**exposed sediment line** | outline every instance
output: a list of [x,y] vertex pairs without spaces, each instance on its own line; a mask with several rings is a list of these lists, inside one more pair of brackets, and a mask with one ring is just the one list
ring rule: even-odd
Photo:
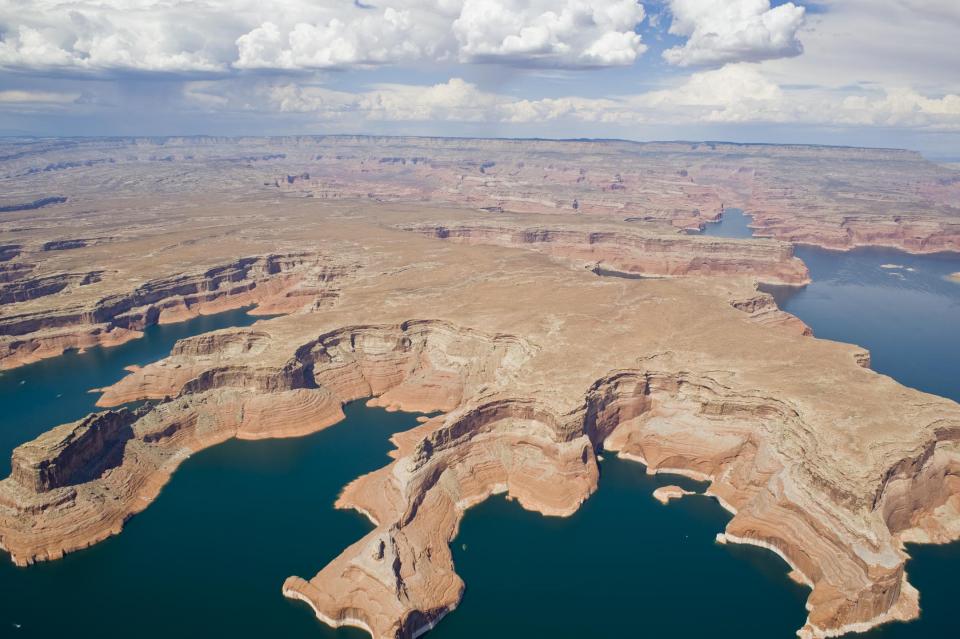
[[[61,354],[66,350],[116,345],[139,337],[144,328],[153,324],[178,322],[201,315],[256,305],[258,314],[281,314],[328,304],[337,294],[339,281],[349,276],[353,268],[319,254],[293,253],[248,257],[196,272],[152,280],[127,293],[105,296],[86,306],[55,311],[13,312],[0,317],[0,371]],[[21,278],[11,283],[0,285],[0,304],[10,304],[60,292],[75,286],[84,286],[99,281],[102,271],[71,273]]]
[[886,216],[852,215],[839,219],[798,216],[793,212],[782,212],[776,204],[774,209],[762,202],[751,205],[752,225],[756,237],[767,237],[794,244],[814,246],[830,250],[848,251],[868,247],[879,247],[890,248],[913,254],[934,254],[944,252],[960,252],[960,224],[948,219],[898,215],[891,218]]
[[605,271],[648,276],[751,276],[764,283],[796,286],[810,283],[809,273],[788,244],[765,241],[760,242],[679,234],[652,234],[625,228],[606,228],[592,224],[589,230],[560,224],[549,226],[525,226],[506,220],[498,223],[423,223],[400,225],[401,229],[441,239],[471,244],[486,244],[529,249]]

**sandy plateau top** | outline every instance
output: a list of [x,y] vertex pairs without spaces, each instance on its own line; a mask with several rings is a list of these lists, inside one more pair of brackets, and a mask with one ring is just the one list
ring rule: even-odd
[[[222,182],[198,193],[163,194],[151,178],[140,184],[141,195],[98,200],[87,194],[4,222],[9,235],[0,310],[0,366],[14,367],[71,349],[134,340],[145,326],[246,305],[277,318],[180,340],[169,357],[131,372],[100,396],[105,409],[143,398],[157,401],[136,411],[110,410],[55,429],[13,451],[12,476],[0,482],[0,543],[19,564],[51,560],[120,532],[129,516],[147,507],[186,455],[229,439],[304,435],[340,421],[342,403],[361,398],[392,408],[442,413],[395,438],[391,464],[349,484],[337,504],[365,513],[376,527],[311,578],[291,577],[282,587],[287,596],[305,600],[326,623],[362,626],[377,638],[413,636],[455,608],[464,590],[448,549],[465,509],[495,493],[508,492],[527,508],[553,516],[570,515],[600,485],[596,454],[605,449],[644,463],[649,471],[677,472],[710,481],[709,490],[733,515],[720,540],[764,546],[784,557],[811,591],[803,637],[824,637],[918,615],[917,592],[906,579],[904,541],[943,543],[960,535],[960,405],[907,388],[868,369],[869,355],[859,347],[821,340],[757,289],[758,281],[803,285],[807,270],[784,242],[705,238],[680,232],[695,216],[624,216],[465,207],[453,201],[408,202],[311,197],[277,186],[229,186],[243,172],[227,162]],[[818,150],[782,148],[763,154],[763,162],[810,162]],[[932,170],[912,155],[890,151],[885,161]],[[467,151],[519,153],[517,147],[486,141]],[[839,154],[839,163],[860,161],[852,149]],[[655,153],[676,157],[677,147],[666,145]],[[112,176],[124,168],[108,164],[97,166]],[[437,143],[434,151],[451,154],[450,144]],[[597,144],[598,163],[610,149]],[[58,220],[77,221],[68,232]]]

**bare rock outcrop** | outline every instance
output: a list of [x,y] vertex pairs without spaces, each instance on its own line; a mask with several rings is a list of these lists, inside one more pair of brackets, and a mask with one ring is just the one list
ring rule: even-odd
[[752,276],[765,283],[787,285],[803,285],[810,281],[806,266],[794,256],[792,248],[786,244],[704,237],[679,234],[655,234],[620,227],[604,229],[602,225],[591,224],[590,230],[561,225],[526,227],[509,222],[492,223],[468,223],[439,224],[421,223],[402,226],[400,228],[445,240],[473,244],[485,244],[529,249],[585,265],[592,265],[596,271],[660,277],[691,276]]
[[[328,303],[337,296],[337,281],[349,276],[353,268],[316,253],[267,254],[243,258],[196,272],[151,280],[129,292],[95,298],[87,307],[0,314],[0,369],[10,368],[60,354],[66,350],[115,345],[140,336],[145,327],[158,323],[171,323],[206,314],[255,305],[257,314],[280,314],[318,307]],[[103,271],[20,278],[11,283],[0,285],[0,304],[9,304],[57,293],[75,286],[85,286],[98,281]]]

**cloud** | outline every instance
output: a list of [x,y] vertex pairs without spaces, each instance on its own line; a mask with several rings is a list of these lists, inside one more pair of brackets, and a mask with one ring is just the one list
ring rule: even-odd
[[628,128],[635,125],[774,124],[831,126],[897,127],[943,131],[960,130],[960,95],[926,96],[912,89],[890,88],[853,93],[819,89],[784,88],[765,76],[757,64],[737,63],[717,69],[697,72],[667,88],[606,98],[567,96],[536,99],[524,99],[483,90],[475,84],[457,78],[431,85],[381,84],[359,92],[337,91],[319,84],[301,84],[288,81],[266,82],[251,89],[249,83],[233,84],[229,95],[216,97],[220,82],[196,83],[185,95],[200,107],[218,110],[229,104],[235,109],[305,114],[326,122],[356,125],[368,122],[451,122],[505,124],[581,123],[615,125]]
[[17,90],[4,90],[0,92],[0,103],[7,104],[21,104],[25,103],[30,104],[67,104],[75,102],[82,96],[78,93],[67,93],[43,91]]
[[909,86],[922,87],[924,92],[944,94],[960,92],[960,56],[947,54],[956,49],[960,23],[960,3],[955,0],[819,0],[822,11],[808,15],[802,32],[804,55],[768,61],[763,64],[765,73],[783,83],[810,84],[832,87],[842,87],[850,85]]
[[635,29],[645,16],[644,7],[634,0],[602,0],[589,3],[578,0],[555,2],[512,0],[465,0],[459,15],[452,25],[453,32],[459,44],[459,58],[467,62],[485,62],[496,61],[517,64],[543,64],[559,66],[612,66],[632,64],[646,49]]
[[872,99],[864,96],[849,96],[843,100],[841,114],[848,116],[850,122],[857,124],[867,124],[877,126],[915,127],[925,128],[930,127],[960,130],[960,95],[948,94],[936,99],[922,95],[911,89],[901,87],[885,90],[883,96]]
[[673,18],[668,33],[688,38],[684,45],[665,50],[662,55],[667,62],[678,66],[715,65],[740,61],[758,61],[799,55],[804,49],[797,35],[804,22],[805,9],[790,2],[771,9],[770,0],[669,0],[669,8]]
[[238,57],[232,66],[242,69],[266,68],[275,69],[316,69],[379,65],[423,58],[433,51],[431,35],[409,10],[399,10],[389,7],[377,12],[373,7],[345,20],[337,17],[318,23],[298,22],[291,28],[284,30],[272,22],[266,22],[237,39]]
[[92,73],[124,71],[231,75],[236,70],[257,69],[292,70],[357,68],[408,62],[494,62],[525,66],[587,67],[632,64],[646,49],[635,29],[644,18],[644,8],[635,0],[412,0],[389,0],[381,3],[319,2],[312,0],[195,0],[188,2],[161,0],[32,0],[28,2],[0,2],[0,68]]
[[0,67],[19,69],[102,71],[107,69],[165,72],[221,72],[225,67],[211,46],[211,35],[197,29],[176,5],[149,0],[143,2],[115,0],[99,3],[89,0],[66,2],[59,0],[35,0],[28,3],[0,3]]

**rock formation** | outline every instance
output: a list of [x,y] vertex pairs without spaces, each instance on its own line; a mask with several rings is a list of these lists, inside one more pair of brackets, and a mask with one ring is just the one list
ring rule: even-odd
[[693,492],[684,489],[678,486],[672,485],[658,487],[653,493],[653,497],[661,503],[665,505],[674,499],[678,499],[684,496],[694,494]]
[[[289,313],[309,305],[320,304],[336,295],[335,281],[345,276],[350,270],[318,254],[298,253],[284,255],[272,254],[248,257],[189,273],[151,280],[129,292],[91,298],[85,306],[49,311],[13,313],[0,317],[0,369],[14,367],[40,359],[57,355],[69,349],[115,345],[140,336],[142,329],[153,324],[181,321],[188,318],[247,306],[256,306],[259,314]],[[27,276],[9,284],[0,284],[0,304],[10,304],[55,294],[75,286],[85,286],[101,280],[103,270],[79,274],[63,273],[47,276]]]
[[579,225],[522,226],[504,219],[494,222],[441,224],[421,223],[399,227],[406,230],[455,242],[527,248],[586,265],[594,265],[595,271],[613,274],[641,274],[647,276],[704,276],[725,277],[747,274],[767,284],[802,285],[809,282],[809,274],[804,264],[794,256],[790,245],[773,242],[736,240],[676,234],[655,234],[637,230],[591,224],[586,231]]

